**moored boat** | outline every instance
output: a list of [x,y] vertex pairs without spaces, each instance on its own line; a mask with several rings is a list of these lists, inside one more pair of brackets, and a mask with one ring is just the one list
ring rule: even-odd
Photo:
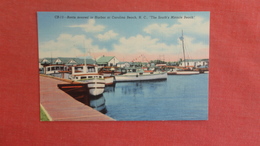
[[186,69],[188,70],[183,69],[179,69],[175,68],[177,69],[172,69],[168,71],[167,72],[168,75],[195,75],[201,73],[198,71],[190,70]]
[[191,68],[186,68],[174,66],[170,66],[165,68],[167,69],[167,74],[170,75],[192,75],[199,74],[200,72],[195,70],[189,69]]
[[122,72],[118,72],[117,69],[116,71],[117,67],[109,66],[104,66],[106,67],[102,67],[99,71],[98,73],[103,75],[104,77],[108,77],[120,74]]
[[201,73],[209,73],[209,69],[208,66],[201,66],[195,69],[195,70],[200,72]]
[[185,50],[184,43],[183,30],[182,32],[182,36],[179,38],[182,43],[183,56],[184,60],[183,58],[184,66],[182,67],[177,67],[173,68],[168,71],[167,72],[168,75],[195,75],[201,73],[198,71],[192,69],[195,67],[189,66],[186,65]]
[[74,81],[80,82],[88,85],[89,93],[94,96],[101,95],[104,91],[105,85],[105,81],[104,76],[97,73],[97,67],[93,65],[86,65],[82,66],[72,67],[72,74],[69,78]]
[[165,72],[155,71],[157,72],[144,72],[144,70],[140,68],[141,69],[135,68],[131,69],[122,69],[123,74],[117,75],[115,77],[116,82],[127,81],[137,81],[154,80],[158,80],[167,79],[167,73]]
[[68,67],[64,65],[46,65],[48,66],[44,66],[43,69],[43,73],[48,75],[57,74],[61,72],[65,72],[68,71]]
[[113,85],[115,83],[114,80],[114,76],[106,76],[108,77],[104,77],[105,81],[105,85]]
[[104,76],[106,86],[107,85],[113,85],[114,83],[114,75],[117,75],[121,73],[117,71],[116,70],[115,72],[116,68],[111,66],[112,67],[108,66],[105,66],[107,67],[102,67],[99,71],[98,73]]
[[176,75],[195,75],[201,73],[198,71],[188,71],[182,70],[184,71],[178,70],[176,73]]

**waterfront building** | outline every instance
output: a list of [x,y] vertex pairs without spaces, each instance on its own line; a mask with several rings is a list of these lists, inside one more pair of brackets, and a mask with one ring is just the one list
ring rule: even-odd
[[71,64],[77,64],[73,59],[75,58],[63,57],[58,57],[54,62],[53,64],[62,64],[66,65]]
[[116,64],[116,66],[122,68],[126,67],[130,67],[130,63],[128,62],[120,62]]
[[53,64],[60,65],[69,65],[67,66],[76,65],[80,65],[85,64],[85,60],[86,62],[86,64],[96,64],[96,62],[92,59],[89,58],[85,59],[79,58],[63,57],[58,57],[56,58],[47,58],[39,59],[39,64],[44,65],[49,65]]
[[46,65],[50,64],[54,64],[54,63],[57,58],[42,58],[40,61],[41,64],[45,64]]
[[105,55],[102,56],[98,58],[97,59],[96,61],[98,66],[102,67],[107,66],[116,66],[116,64],[120,62],[115,56],[103,56]]
[[201,66],[208,66],[209,64],[209,59],[187,59],[184,61],[180,61],[180,62],[179,66],[184,67],[192,67],[197,68]]

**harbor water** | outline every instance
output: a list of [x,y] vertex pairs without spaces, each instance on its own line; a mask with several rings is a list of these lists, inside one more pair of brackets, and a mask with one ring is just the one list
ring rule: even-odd
[[200,74],[198,75],[168,75],[167,80],[149,81],[123,82],[118,82],[113,86],[109,86],[105,88],[105,91],[101,97],[100,97],[106,106],[106,115],[107,115],[119,121],[141,121],[168,120],[208,120],[208,74]]
[[[198,74],[196,75],[168,75],[166,80],[141,81],[129,82],[117,82],[112,86],[106,86],[103,94],[96,97],[92,97],[87,95],[82,99],[77,100],[105,114],[118,121],[150,121],[173,120],[208,120],[208,78],[209,74]],[[57,73],[56,77],[61,77],[61,75]],[[65,74],[65,78],[68,78],[68,74]]]

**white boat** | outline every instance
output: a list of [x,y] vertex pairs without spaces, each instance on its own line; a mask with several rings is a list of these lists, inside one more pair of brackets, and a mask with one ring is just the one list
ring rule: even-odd
[[177,69],[176,69],[172,69],[166,72],[168,73],[166,74],[171,75],[193,75],[201,73],[198,71],[189,70]]
[[104,76],[105,81],[105,85],[113,85],[114,83],[114,77],[112,76],[106,76],[108,77]]
[[61,72],[59,71],[67,71],[68,69],[68,67],[64,65],[47,65],[49,66],[44,66],[43,71],[43,73],[48,75],[57,74]]
[[199,71],[184,71],[186,70],[182,71],[180,70],[176,72],[176,75],[194,75],[199,74]]
[[97,73],[97,67],[92,65],[86,65],[82,66],[72,67],[72,74],[69,78],[74,81],[80,82],[86,84],[88,84],[89,93],[94,96],[101,95],[104,91],[105,85],[105,81],[104,76]]
[[139,81],[152,80],[156,80],[167,79],[167,73],[165,72],[144,72],[143,69],[138,69],[135,68],[131,69],[125,69],[125,72],[124,73],[120,75],[116,75],[115,78],[116,82],[127,81]]
[[117,67],[107,66],[100,68],[99,73],[103,75],[104,77],[108,77],[120,74],[121,72],[116,71],[117,69]]

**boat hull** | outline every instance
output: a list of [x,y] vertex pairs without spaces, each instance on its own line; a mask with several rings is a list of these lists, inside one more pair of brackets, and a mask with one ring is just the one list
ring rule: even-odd
[[176,75],[178,73],[174,72],[167,72],[168,75]]
[[80,83],[87,84],[88,86],[90,96],[91,95],[96,96],[100,95],[104,92],[105,84],[105,80],[103,79],[92,79],[90,80],[79,80],[76,82],[82,82]]
[[200,72],[198,71],[178,71],[177,70],[176,75],[193,75],[200,74]]
[[135,74],[126,75],[128,74],[123,75],[119,75],[115,76],[115,78],[116,82],[129,81],[139,81],[152,80],[156,80],[167,79],[167,73],[157,73],[155,74],[142,74],[144,75],[137,74],[133,75]]
[[110,76],[112,77],[104,77],[105,79],[105,85],[113,85],[114,83],[114,77]]
[[85,97],[88,92],[88,88],[86,84],[58,84],[58,86],[57,84],[58,88],[70,95],[72,97],[76,99],[81,99]]
[[93,88],[93,87],[89,89],[89,94],[94,95],[92,96],[97,96],[102,94],[104,91],[104,87]]

